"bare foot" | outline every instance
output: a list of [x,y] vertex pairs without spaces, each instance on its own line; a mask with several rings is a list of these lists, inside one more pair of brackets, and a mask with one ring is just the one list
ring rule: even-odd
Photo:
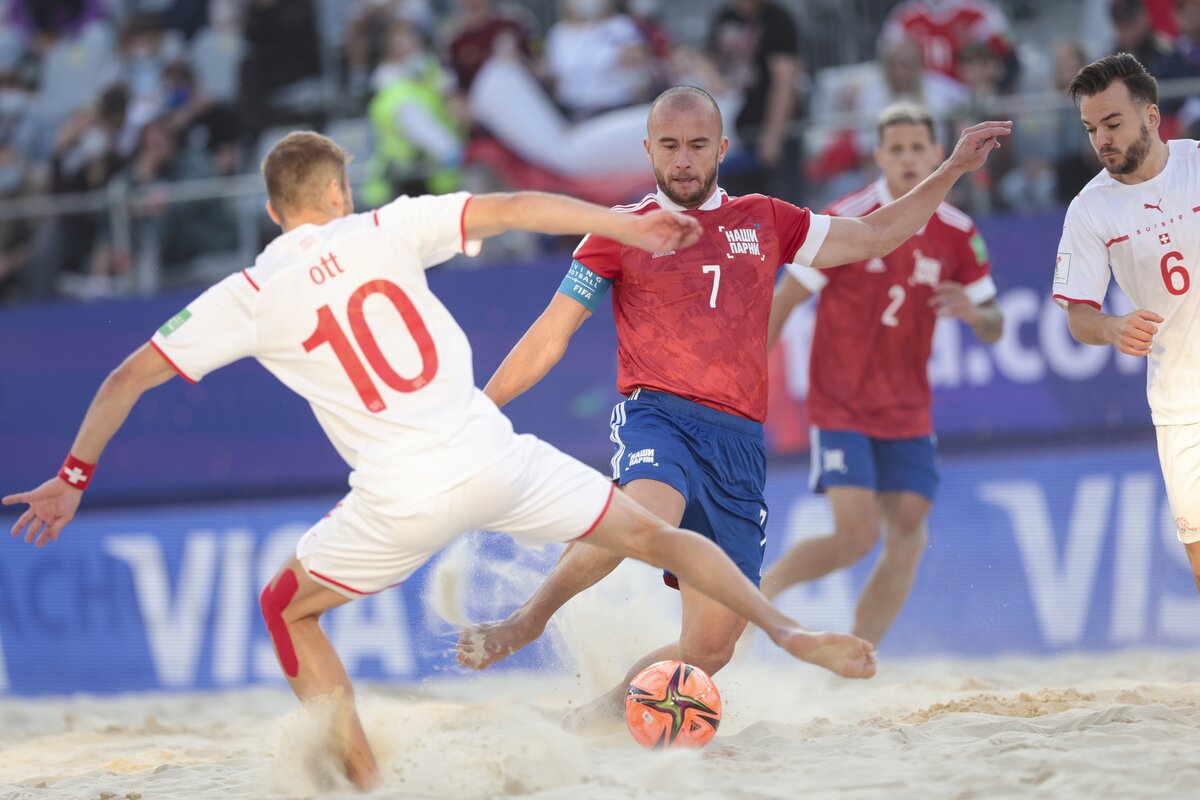
[[462,629],[456,648],[456,658],[460,665],[471,669],[482,670],[518,651],[539,637],[543,630],[525,619],[518,611],[506,619],[501,621],[483,623]]
[[566,715],[562,722],[563,729],[573,734],[592,735],[600,735],[615,732],[623,725],[624,694],[616,695],[610,692],[584,705],[574,709]]
[[853,635],[825,632],[791,631],[780,636],[775,640],[778,645],[799,659],[821,666],[843,677],[865,679],[873,677],[876,671],[876,654],[872,644]]

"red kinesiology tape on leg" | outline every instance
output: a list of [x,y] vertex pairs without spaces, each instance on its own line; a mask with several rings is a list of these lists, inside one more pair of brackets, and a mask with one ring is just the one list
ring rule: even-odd
[[298,581],[293,571],[289,568],[280,576],[273,590],[269,584],[263,590],[260,597],[260,606],[281,665],[286,674],[294,679],[298,674],[298,662],[291,636],[283,616],[285,610],[298,590]]

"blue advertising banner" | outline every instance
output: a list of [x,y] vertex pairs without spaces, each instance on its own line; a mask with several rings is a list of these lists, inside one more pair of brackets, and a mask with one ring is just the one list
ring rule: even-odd
[[[1143,361],[1119,355],[1111,348],[1079,346],[1071,340],[1064,315],[1046,296],[1062,220],[1053,216],[983,220],[1006,323],[1004,338],[992,348],[984,347],[958,322],[940,324],[930,370],[935,389],[934,420],[943,441],[985,445],[1017,438],[1105,435],[1148,427]],[[307,406],[255,363],[244,361],[217,372],[193,386],[176,379],[146,395],[106,452],[89,496],[108,503],[248,497],[299,491],[340,492],[348,470],[323,436]],[[0,487],[5,492],[35,486],[58,468],[91,397],[109,370],[190,300],[194,293],[178,293],[136,301],[6,308],[0,312]],[[615,333],[607,303],[575,336],[566,355],[546,380],[505,408],[518,430],[534,433],[591,464],[609,460],[608,422],[615,395]],[[567,267],[568,255],[534,264],[432,270],[429,282],[465,328],[473,345],[477,381],[481,386],[552,297]],[[807,382],[807,331],[811,325],[811,303],[792,319],[782,346],[773,353],[769,439],[773,453],[796,453],[808,448],[803,399]],[[1125,298],[1114,291],[1111,308],[1121,311]]]
[[[1200,606],[1183,549],[1176,541],[1153,448],[1147,444],[987,457],[957,456],[944,460],[942,486],[930,522],[930,541],[913,595],[882,647],[882,657],[1105,650],[1133,646],[1195,646],[1200,643]],[[83,512],[58,542],[41,550],[8,540],[0,564],[0,691],[17,694],[208,689],[282,680],[257,605],[258,592],[290,554],[298,537],[338,499],[333,496],[318,499]],[[324,626],[353,676],[404,682],[453,670],[453,629],[433,612],[449,590],[435,583],[436,561],[400,587],[333,611]],[[471,619],[495,618],[516,606],[554,561],[554,548],[532,554],[499,535],[476,535],[466,542],[473,567],[460,571],[456,594]],[[769,471],[768,563],[793,541],[832,529],[827,503],[807,491],[805,469],[785,464]],[[853,568],[782,594],[781,605],[808,626],[846,630],[852,626],[856,597],[874,561],[871,557]],[[637,576],[645,602],[633,612],[640,619],[661,616],[668,631],[679,604],[653,571],[644,568]],[[555,664],[561,650],[547,637],[499,668]],[[527,579],[519,586],[511,580],[517,571]]]

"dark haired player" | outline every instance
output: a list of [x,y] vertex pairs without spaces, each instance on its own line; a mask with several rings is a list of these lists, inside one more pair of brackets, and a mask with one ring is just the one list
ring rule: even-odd
[[[1067,90],[1079,108],[1081,120],[1104,169],[1079,194],[1068,208],[1054,273],[1053,296],[1067,310],[1070,332],[1079,343],[1115,346],[1121,353],[1148,358],[1147,395],[1157,435],[1160,463],[1179,541],[1184,544],[1200,590],[1200,331],[1197,327],[1200,296],[1196,272],[1200,259],[1200,143],[1193,140],[1161,141],[1157,82],[1133,56],[1123,53],[1098,60],[1080,70]],[[1106,314],[1101,308],[1111,276],[1137,308],[1123,317]]]

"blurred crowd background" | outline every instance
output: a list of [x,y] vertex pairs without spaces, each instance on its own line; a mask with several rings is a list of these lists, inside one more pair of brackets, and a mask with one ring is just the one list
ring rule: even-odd
[[[874,118],[890,102],[906,98],[925,104],[940,122],[947,147],[962,127],[985,118],[1014,118],[1015,137],[982,172],[957,187],[953,202],[974,215],[1038,213],[1064,205],[1100,168],[1063,90],[1080,66],[1113,51],[1133,52],[1159,79],[1168,136],[1196,136],[1200,126],[1200,0],[395,0],[0,0],[0,300],[113,297],[206,283],[247,265],[274,232],[264,212],[258,161],[281,134],[296,127],[323,130],[354,155],[353,180],[359,207],[376,206],[401,193],[528,188],[563,191],[607,204],[629,201],[654,188],[641,148],[646,104],[664,87],[684,82],[708,89],[722,106],[733,145],[720,181],[733,194],[759,191],[817,208],[873,177]],[[489,250],[493,257],[524,256],[561,244],[514,234]]]

